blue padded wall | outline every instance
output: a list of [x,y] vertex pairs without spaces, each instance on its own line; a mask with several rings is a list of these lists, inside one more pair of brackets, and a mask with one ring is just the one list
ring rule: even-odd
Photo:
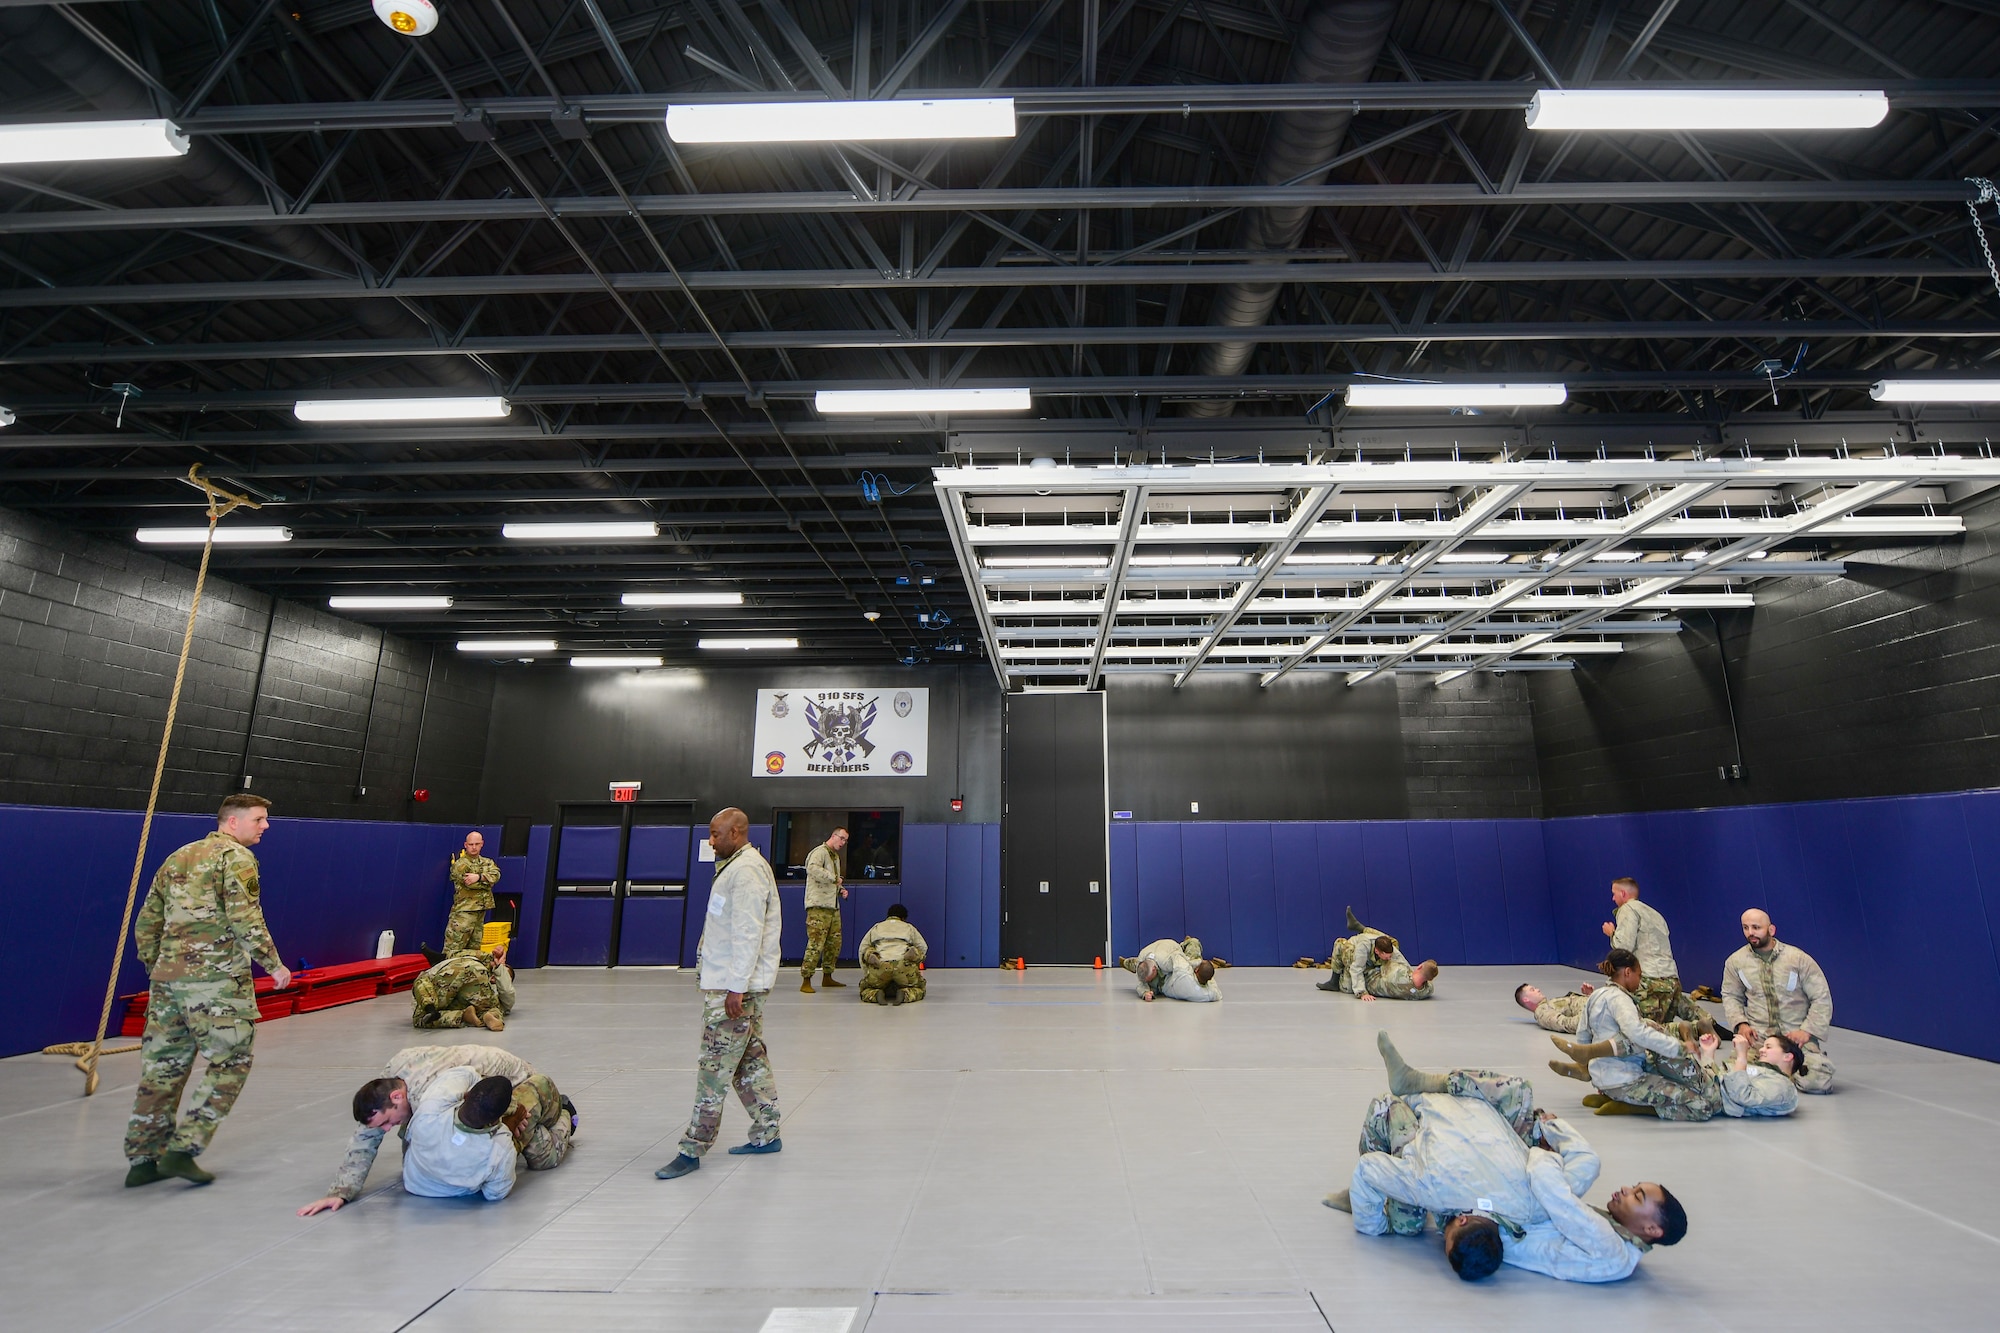
[[1286,965],[1301,957],[1325,958],[1350,906],[1364,923],[1400,936],[1412,958],[1435,957],[1442,963],[1555,961],[1556,944],[1538,820],[1485,821],[1253,822],[1113,824],[1110,845],[1114,949],[1127,956],[1154,939],[1197,935],[1208,952],[1242,966]]
[[[2000,1035],[1989,1022],[2000,1003],[2000,792],[1976,792],[1548,820],[1543,830],[1562,962],[1593,967],[1607,947],[1600,925],[1610,916],[1609,882],[1621,874],[1639,879],[1644,897],[1668,917],[1684,983],[1719,985],[1722,961],[1741,944],[1738,918],[1755,905],[1771,913],[1780,937],[1810,952],[1829,975],[1838,1025],[1986,1059],[2000,1059]],[[1950,1000],[1940,1004],[1935,986],[1864,986],[1872,962],[1885,956],[1925,958],[1950,975]]]
[[[38,957],[0,973],[0,1054],[16,1054],[56,1042],[86,1039],[94,1032],[141,823],[138,812],[0,805],[0,912],[18,939],[35,942]],[[413,951],[419,939],[440,940],[451,896],[445,866],[467,831],[463,826],[278,818],[257,850],[265,919],[287,963],[332,964],[373,957],[380,930],[394,930],[399,951]],[[213,816],[166,814],[155,816],[140,886],[142,896],[160,862],[173,850],[214,830]],[[147,982],[128,937],[122,946],[118,994],[143,990]],[[498,828],[485,828],[489,846],[498,842]]]

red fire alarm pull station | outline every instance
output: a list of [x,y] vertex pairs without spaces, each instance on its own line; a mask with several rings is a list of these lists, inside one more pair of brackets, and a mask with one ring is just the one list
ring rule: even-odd
[[610,795],[613,802],[637,802],[643,783],[636,781],[614,781],[609,784]]
[[961,796],[956,796],[951,799],[950,803],[951,809],[955,812],[963,811],[964,805],[964,798]]
[[422,803],[428,801],[430,794],[429,789],[417,788],[411,794],[411,799],[416,802]]

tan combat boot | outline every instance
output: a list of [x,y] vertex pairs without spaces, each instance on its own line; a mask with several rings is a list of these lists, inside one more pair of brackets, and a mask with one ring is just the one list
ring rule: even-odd
[[812,983],[810,973],[802,975],[801,985],[799,989],[801,993],[808,994],[812,994],[816,993]]
[[481,1021],[488,1031],[499,1032],[504,1030],[504,1017],[498,1009],[489,1010],[482,1016]]
[[460,1015],[462,1026],[473,1027],[481,1026],[481,1019],[475,1007],[468,1005]]
[[824,988],[845,988],[846,984],[835,979],[831,969],[825,969],[823,973],[820,985]]

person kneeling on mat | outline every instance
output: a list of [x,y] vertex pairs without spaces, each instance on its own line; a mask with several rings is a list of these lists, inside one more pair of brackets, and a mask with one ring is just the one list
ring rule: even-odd
[[1214,981],[1215,965],[1202,957],[1199,939],[1189,937],[1178,943],[1168,938],[1149,943],[1135,958],[1120,960],[1137,978],[1137,992],[1142,1001],[1152,1002],[1157,996],[1192,1002],[1211,1002],[1221,999],[1219,988]]
[[1325,991],[1343,991],[1367,1002],[1377,999],[1425,1000],[1433,997],[1433,984],[1442,967],[1434,960],[1427,960],[1412,969],[1395,938],[1360,923],[1349,907],[1346,914],[1349,936],[1336,940],[1331,958],[1333,975],[1315,988]]
[[1360,1155],[1348,1189],[1326,1197],[1327,1206],[1351,1213],[1357,1233],[1420,1235],[1433,1215],[1441,1224],[1447,1260],[1463,1281],[1480,1280],[1504,1263],[1567,1281],[1608,1282],[1629,1277],[1652,1244],[1675,1245],[1686,1234],[1687,1216],[1673,1196],[1657,1183],[1643,1182],[1616,1191],[1601,1213],[1580,1201],[1597,1179],[1600,1161],[1585,1139],[1558,1117],[1537,1108],[1527,1080],[1474,1069],[1432,1073],[1408,1067],[1384,1031],[1377,1041],[1388,1075],[1389,1096],[1376,1099],[1364,1117]]
[[925,973],[918,967],[927,955],[927,944],[920,932],[908,922],[907,910],[901,903],[888,907],[885,920],[871,927],[861,940],[858,952],[863,969],[860,998],[864,1002],[890,1006],[919,1002],[925,998],[927,989]]
[[482,1026],[496,1033],[505,1029],[504,1015],[513,1009],[516,996],[510,969],[505,965],[505,945],[488,954],[466,953],[450,956],[419,975],[412,984],[413,1026],[420,1029],[450,1029]]
[[358,1126],[326,1196],[298,1209],[300,1217],[336,1210],[359,1197],[388,1130],[396,1130],[407,1151],[410,1126],[415,1108],[440,1076],[455,1069],[471,1069],[477,1076],[507,1079],[514,1092],[503,1118],[530,1170],[548,1170],[560,1165],[568,1154],[577,1125],[577,1108],[549,1079],[523,1058],[496,1046],[414,1046],[398,1052],[386,1065],[381,1076],[363,1085],[353,1096],[352,1111]]

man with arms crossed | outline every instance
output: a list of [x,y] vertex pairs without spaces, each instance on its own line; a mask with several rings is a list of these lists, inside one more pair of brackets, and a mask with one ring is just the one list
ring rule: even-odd
[[725,1091],[733,1085],[751,1120],[750,1141],[728,1150],[731,1156],[781,1152],[779,1105],[762,1033],[763,1008],[779,967],[782,916],[774,876],[763,855],[749,843],[747,814],[733,807],[719,812],[709,824],[709,841],[716,854],[716,867],[698,953],[698,974],[703,1006],[703,1026],[694,1111],[675,1158],[655,1171],[659,1179],[675,1179],[697,1170],[719,1131]]

